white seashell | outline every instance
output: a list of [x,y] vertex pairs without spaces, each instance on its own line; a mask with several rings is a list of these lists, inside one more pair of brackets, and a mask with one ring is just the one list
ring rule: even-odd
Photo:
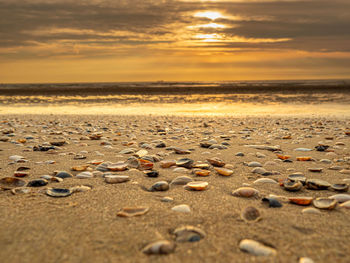
[[248,167],[262,167],[262,164],[258,162],[252,161],[254,162],[249,162],[248,165]]
[[93,178],[93,174],[90,172],[84,171],[86,172],[82,172],[76,175],[75,177],[81,179]]
[[120,175],[121,176],[117,175],[106,175],[104,178],[106,183],[113,184],[122,183],[126,182],[130,180],[130,177],[125,175],[124,176]]
[[184,204],[180,205],[178,205],[171,208],[172,211],[184,213],[190,213],[191,211],[190,207],[188,205]]
[[337,200],[339,203],[343,203],[349,201],[350,199],[350,195],[348,194],[335,194],[337,195],[333,195],[329,197],[329,198]]
[[266,184],[264,183],[271,184],[276,184],[278,183],[274,180],[270,178],[261,178],[256,180],[252,183],[255,184]]
[[239,244],[239,248],[244,251],[254,255],[257,256],[274,256],[278,253],[277,252],[275,249],[262,244],[256,241],[248,239],[243,239]]
[[321,213],[318,209],[314,208],[306,208],[302,210],[302,213],[305,214],[314,214],[318,215],[316,214],[321,214]]
[[340,205],[340,207],[350,209],[350,201],[346,201],[348,202],[344,202],[344,203]]
[[167,254],[172,253],[175,249],[176,245],[172,242],[165,240],[161,240],[152,243],[146,246],[142,251],[143,253],[148,254]]

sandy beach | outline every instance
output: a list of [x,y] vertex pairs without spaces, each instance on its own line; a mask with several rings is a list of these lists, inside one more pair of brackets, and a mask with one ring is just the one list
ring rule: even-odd
[[[333,184],[350,184],[350,136],[346,135],[350,126],[350,119],[346,117],[276,117],[207,117],[163,116],[33,115],[1,115],[0,169],[1,179],[14,176],[19,167],[27,167],[27,175],[21,179],[26,184],[45,175],[48,184],[40,187],[25,187],[29,192],[6,190],[0,191],[0,241],[2,262],[221,262],[303,262],[299,259],[306,256],[317,262],[348,262],[347,252],[350,245],[348,221],[350,210],[339,202],[334,209],[317,209],[305,212],[305,208],[311,208],[315,205],[302,206],[291,203],[287,197],[329,197],[338,194],[349,194],[332,189]],[[299,172],[308,180],[321,179],[332,185],[325,190],[311,190],[305,185],[297,192],[286,191],[283,182],[290,175]],[[177,242],[173,231],[181,226],[193,226],[205,232],[198,242]],[[273,250],[275,254],[268,256],[258,256],[242,251],[239,243],[245,239],[255,240]],[[147,255],[142,251],[149,243],[166,239],[176,246],[170,253],[165,255]],[[160,174],[157,178],[149,177],[142,168],[126,162],[140,150],[146,150],[145,155],[134,159],[152,160],[153,170]],[[83,185],[80,192],[74,191],[70,196],[57,198],[47,195],[48,188],[70,188]],[[148,207],[148,212],[142,215],[130,217],[121,217],[116,214],[126,207]],[[90,163],[94,160],[109,164],[128,164],[125,171],[98,171],[98,165]],[[232,174],[228,176],[219,175],[217,169],[206,160],[218,157]],[[193,159],[192,167],[184,168],[176,164],[168,168],[160,168],[165,160],[178,161],[183,158]],[[261,218],[252,222],[241,216],[242,210],[253,205],[259,212]],[[192,191],[185,188],[186,180],[203,181],[208,182],[208,187],[202,191]],[[245,186],[257,189],[257,194],[252,197],[239,197],[232,195],[233,191]],[[112,184],[106,182],[106,173],[129,176],[127,182]],[[146,191],[158,181],[165,181],[170,185],[167,191]],[[210,175],[205,177],[194,174],[199,164],[207,164]],[[55,171],[66,171],[74,177],[59,180],[52,177]],[[271,207],[261,199],[271,196],[283,206]],[[179,205],[188,205],[190,212],[175,211],[171,209]],[[87,178],[78,175],[83,171],[71,171],[78,165],[88,172]],[[289,156],[290,162],[282,161],[276,154]],[[184,179],[177,185],[173,180],[179,176],[188,176]],[[312,161],[296,161],[301,156],[311,157]],[[330,146],[324,151],[318,151],[315,147],[321,145]],[[251,162],[258,162],[262,172],[251,166]],[[258,149],[247,146],[264,145]],[[60,141],[63,146],[51,146]],[[304,147],[311,151],[297,151]]]

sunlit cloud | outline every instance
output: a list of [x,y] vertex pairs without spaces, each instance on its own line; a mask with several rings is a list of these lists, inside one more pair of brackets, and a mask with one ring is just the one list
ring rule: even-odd
[[196,28],[206,28],[221,29],[225,28],[228,26],[221,24],[213,23],[209,23],[207,24],[203,24],[191,26],[187,27],[191,29]]
[[219,18],[225,18],[225,16],[219,12],[217,11],[206,11],[202,12],[198,12],[194,14],[194,17],[207,18],[211,20],[215,20]]

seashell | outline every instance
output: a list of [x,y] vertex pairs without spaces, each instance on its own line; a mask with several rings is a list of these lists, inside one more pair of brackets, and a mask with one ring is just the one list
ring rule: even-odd
[[245,145],[245,147],[247,147],[256,149],[261,150],[276,151],[280,150],[280,147],[278,146],[261,145]]
[[318,172],[319,173],[323,171],[323,168],[308,168],[308,171],[313,172]]
[[71,189],[57,188],[48,188],[45,193],[50,196],[53,197],[65,197],[69,196],[73,193]]
[[90,165],[83,165],[81,166],[74,166],[70,169],[73,171],[86,171],[89,166]]
[[178,168],[174,168],[173,171],[175,173],[183,173],[181,174],[185,173],[188,173],[189,171],[189,170],[183,167],[176,167]]
[[129,181],[130,179],[130,177],[125,175],[106,175],[104,178],[105,182],[111,184],[123,183]]
[[192,166],[194,162],[192,159],[187,158],[183,158],[181,159],[177,161],[176,160],[176,165],[180,167],[184,167],[189,169],[193,167]]
[[306,180],[306,185],[307,189],[316,190],[324,190],[328,189],[331,185],[327,182],[319,179],[310,179]]
[[53,141],[49,143],[53,146],[59,146],[57,147],[62,146],[67,143],[66,142],[66,141]]
[[222,160],[216,157],[212,157],[214,158],[210,158],[206,160],[212,165],[216,167],[221,167],[225,166],[225,162]]
[[220,175],[225,176],[229,176],[233,174],[233,170],[232,170],[225,168],[214,168],[216,172]]
[[294,192],[297,191],[301,190],[303,186],[303,184],[299,181],[286,181],[288,182],[284,182],[283,186],[285,190]]
[[28,172],[20,171],[16,171],[14,174],[15,177],[21,177],[19,178],[26,177],[30,174]]
[[266,197],[262,199],[262,202],[267,203],[268,203],[269,207],[276,208],[282,207],[282,205],[276,198],[272,197]]
[[75,186],[70,188],[70,189],[72,192],[73,193],[80,192],[84,192],[88,191],[92,189],[92,187],[87,185],[78,185],[80,186]]
[[205,170],[199,169],[200,170],[195,170],[194,173],[196,176],[200,176],[204,177],[209,176],[211,172],[209,170]]
[[17,155],[13,155],[9,157],[10,160],[16,163],[23,163],[28,161],[26,160],[25,157]]
[[277,157],[282,160],[286,160],[291,158],[291,156],[287,155],[277,154]]
[[152,170],[154,165],[153,162],[147,160],[141,159],[139,159],[140,165],[140,169],[143,170]]
[[275,249],[271,247],[265,245],[261,243],[254,240],[247,239],[243,239],[239,244],[239,247],[241,250],[253,255],[258,256],[275,256],[277,253]]
[[302,213],[305,214],[321,214],[320,210],[312,207],[308,208],[306,208],[302,210]]
[[165,240],[161,240],[152,243],[146,246],[142,251],[143,253],[151,255],[152,254],[168,254],[173,253],[176,247],[175,243]]
[[84,179],[93,178],[93,174],[90,172],[84,171],[86,172],[82,172],[76,175],[75,177],[80,179]]
[[249,167],[262,167],[262,164],[258,162],[252,161],[254,162],[250,162],[246,165]]
[[25,166],[20,166],[22,167],[19,167],[15,170],[18,171],[23,171],[30,170],[30,168]]
[[261,167],[257,167],[253,169],[252,172],[253,173],[254,173],[266,176],[269,175],[273,174],[272,173]]
[[119,152],[121,154],[131,154],[135,153],[135,149],[129,148],[125,149],[124,149]]
[[91,160],[93,161],[89,161],[88,164],[97,165],[98,165],[104,162],[104,160]]
[[173,185],[186,185],[188,183],[193,181],[194,180],[190,177],[186,176],[179,176],[177,177],[173,180],[172,180],[170,184]]
[[186,184],[185,189],[189,190],[202,191],[206,189],[207,189],[207,188],[209,184],[208,182],[200,181],[192,181],[194,182],[190,182]]
[[206,163],[197,163],[193,165],[192,168],[195,168],[207,170],[210,169],[210,165]]
[[192,226],[181,226],[183,227],[176,228],[173,232],[173,233],[176,237],[176,241],[179,242],[197,242],[206,237],[206,233],[202,230],[199,228]]
[[74,160],[80,160],[88,158],[87,157],[81,154],[78,154],[74,156]]
[[190,207],[188,205],[184,204],[180,205],[178,205],[171,208],[172,211],[184,213],[190,213],[191,211]]
[[350,201],[350,195],[348,194],[335,194],[337,195],[333,195],[329,197],[329,198],[337,200],[338,203],[342,203],[345,202]]
[[297,148],[293,150],[296,151],[300,151],[305,152],[312,151],[312,149],[306,148]]
[[124,171],[128,169],[128,164],[126,163],[118,163],[116,164],[111,164],[107,166],[107,169],[110,171]]
[[15,188],[11,189],[11,193],[15,195],[20,194],[27,194],[31,192],[31,189],[30,188],[22,187],[17,187],[19,188]]
[[191,154],[191,151],[182,149],[177,147],[173,147],[174,152],[177,154]]
[[350,174],[350,169],[343,169],[339,171],[339,173],[346,174]]
[[289,200],[291,203],[304,206],[310,205],[313,199],[312,197],[290,197]]
[[350,209],[350,201],[347,201],[343,203],[340,205],[340,207]]
[[151,186],[152,187],[148,190],[151,191],[167,191],[169,188],[169,184],[165,181],[161,181],[157,182]]
[[313,158],[308,156],[306,157],[297,157],[296,160],[299,161],[312,161],[313,159]]
[[241,217],[244,221],[249,222],[256,222],[260,220],[261,220],[261,215],[260,211],[256,208],[252,206],[247,206],[249,207],[244,208],[241,213]]
[[234,155],[240,157],[242,157],[246,155],[242,152],[238,152]]
[[148,151],[144,149],[142,149],[138,151],[134,154],[135,157],[140,158],[147,155],[148,153]]
[[313,201],[313,205],[317,208],[322,209],[326,209],[331,210],[335,208],[338,202],[337,201],[337,200],[329,198],[324,198],[320,197],[322,198],[317,198],[314,200]]
[[33,180],[28,182],[27,186],[30,187],[40,187],[44,186],[48,184],[48,181],[44,179],[35,179]]
[[175,200],[171,197],[166,197],[168,196],[164,197],[160,200],[163,202],[171,202]]
[[306,177],[304,175],[297,173],[293,174],[292,174],[288,176],[288,180],[292,182],[300,181],[304,186],[306,182]]
[[117,216],[122,217],[127,217],[140,216],[145,214],[149,211],[149,207],[124,207],[126,208],[122,208],[122,210],[117,213]]
[[247,198],[251,197],[255,197],[259,195],[259,191],[253,188],[249,187],[242,187],[237,189],[231,192],[233,196],[242,197],[247,197]]
[[63,179],[68,178],[74,177],[73,176],[73,175],[67,172],[63,171],[55,171],[54,174],[55,177],[58,177]]
[[172,166],[176,165],[176,161],[174,160],[164,160],[160,162],[160,167],[163,168],[170,168]]
[[252,183],[255,184],[276,184],[278,183],[274,180],[270,178],[261,178],[256,180]]
[[331,189],[335,191],[343,192],[347,192],[349,189],[349,184],[344,183],[342,184],[335,184],[331,185]]
[[144,171],[144,172],[146,176],[151,178],[155,178],[159,177],[159,172],[157,171]]
[[94,133],[96,134],[92,134],[88,137],[92,140],[100,140],[102,136],[102,134],[98,133]]
[[63,181],[63,179],[61,178],[52,176],[50,179],[51,182],[58,182],[58,183]]

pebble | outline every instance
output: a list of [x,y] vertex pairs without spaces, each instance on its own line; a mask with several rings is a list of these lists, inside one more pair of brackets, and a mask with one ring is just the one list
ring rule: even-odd
[[180,205],[178,205],[171,208],[172,211],[184,213],[190,213],[191,211],[190,207],[188,205],[184,204]]
[[232,191],[232,195],[234,196],[241,197],[245,197],[249,198],[251,197],[255,197],[259,195],[259,191],[253,188],[249,187],[242,187]]

